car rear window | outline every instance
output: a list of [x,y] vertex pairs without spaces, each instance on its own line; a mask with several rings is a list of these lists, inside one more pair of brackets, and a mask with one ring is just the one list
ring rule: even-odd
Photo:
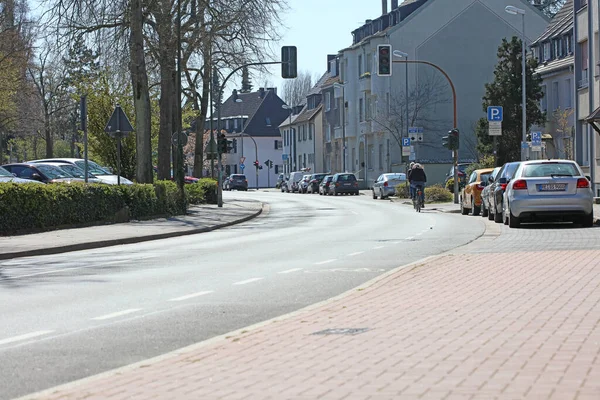
[[231,175],[230,179],[236,179],[240,180],[238,179],[245,180],[246,178],[246,176],[244,175]]
[[338,180],[339,181],[356,181],[356,177],[354,175],[350,174],[346,175],[339,175]]
[[541,177],[564,176],[579,176],[579,172],[575,165],[571,163],[542,163],[540,164],[534,164],[526,165],[523,170],[522,177]]
[[390,180],[406,180],[406,176],[404,173],[401,173],[397,174],[391,174],[387,175],[387,179]]
[[489,173],[485,173],[480,175],[481,181],[482,182],[487,183],[489,180],[490,175],[491,177],[491,172]]

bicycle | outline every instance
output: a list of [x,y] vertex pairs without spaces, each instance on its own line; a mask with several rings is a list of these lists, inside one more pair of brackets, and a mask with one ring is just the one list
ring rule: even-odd
[[415,209],[416,213],[421,211],[422,203],[422,198],[421,200],[422,194],[422,189],[421,185],[417,185],[415,189],[413,200],[413,205]]

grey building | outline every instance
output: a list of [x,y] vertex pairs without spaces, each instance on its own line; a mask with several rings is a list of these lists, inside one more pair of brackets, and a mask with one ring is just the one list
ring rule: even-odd
[[[481,105],[485,84],[493,80],[493,73],[497,60],[497,49],[503,38],[521,35],[521,17],[507,14],[504,9],[509,4],[525,9],[526,35],[531,42],[542,34],[549,20],[526,0],[409,0],[399,5],[397,1],[392,1],[390,11],[383,0],[381,15],[353,31],[353,44],[338,53],[340,78],[343,85],[342,104],[348,104],[345,133],[347,145],[347,169],[357,174],[367,188],[381,172],[404,170],[408,157],[401,157],[401,138],[407,135],[407,127],[423,127],[423,140],[413,145],[413,159],[430,164],[428,171],[434,182],[442,182],[451,160],[451,153],[442,147],[442,138],[453,126],[453,106],[451,92],[445,77],[429,65],[409,64],[407,81],[405,72],[406,64],[394,63],[392,77],[381,77],[377,75],[376,45],[390,43],[393,48],[407,54],[409,60],[427,61],[441,67],[453,81],[457,95],[457,126],[461,132],[460,159],[474,159],[476,141],[474,131],[476,121],[484,116]],[[406,124],[405,112],[407,105],[405,95],[407,84],[409,116]],[[334,130],[337,138],[341,127]],[[401,62],[405,58],[393,58]]]

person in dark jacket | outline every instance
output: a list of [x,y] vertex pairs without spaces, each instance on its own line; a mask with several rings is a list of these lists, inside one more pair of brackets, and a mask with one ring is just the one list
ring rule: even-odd
[[421,186],[422,190],[421,195],[421,207],[424,207],[424,192],[425,184],[427,181],[426,175],[422,165],[416,162],[409,173],[409,180],[411,188],[411,198],[414,198],[416,191],[417,186]]

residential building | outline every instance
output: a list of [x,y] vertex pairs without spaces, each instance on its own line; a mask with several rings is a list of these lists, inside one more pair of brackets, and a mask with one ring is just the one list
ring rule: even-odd
[[[338,53],[339,74],[343,98],[342,104],[347,105],[345,132],[347,144],[347,169],[357,174],[364,187],[369,187],[381,172],[404,171],[409,157],[401,157],[401,139],[407,135],[408,127],[423,127],[423,141],[414,144],[411,158],[431,165],[427,167],[432,182],[442,182],[451,160],[451,153],[442,147],[442,138],[453,126],[453,102],[450,88],[444,76],[431,66],[422,64],[408,64],[409,118],[407,125],[405,115],[406,105],[405,96],[406,86],[405,69],[407,64],[394,63],[391,77],[378,76],[376,55],[378,44],[391,44],[394,49],[408,54],[408,60],[428,61],[438,66],[447,73],[456,88],[458,115],[457,125],[461,133],[461,147],[459,154],[461,160],[476,159],[474,128],[476,121],[485,116],[481,106],[485,83],[493,81],[497,50],[503,38],[521,35],[521,16],[508,15],[504,8],[510,4],[525,9],[526,36],[531,40],[540,36],[548,24],[548,19],[526,0],[408,0],[398,6],[398,1],[392,0],[389,13],[384,0],[381,15],[353,31],[353,44]],[[406,61],[402,57],[393,59],[399,61]]]
[[[553,18],[543,33],[531,45],[533,56],[537,58],[539,65],[536,71],[543,79],[542,88],[544,95],[540,105],[542,111],[547,112],[547,123],[541,127],[532,127],[531,131],[541,131],[548,140],[545,140],[546,146],[543,156],[554,158],[574,158],[574,144],[573,139],[575,116],[575,77],[574,70],[575,66],[573,32],[574,17],[573,6],[573,0],[568,0]],[[533,153],[530,158],[537,158]]]
[[324,171],[334,173],[345,172],[346,168],[343,164],[343,151],[344,145],[343,140],[344,134],[342,125],[346,123],[342,113],[345,108],[343,102],[343,96],[340,94],[344,87],[340,85],[339,66],[339,58],[335,55],[327,55],[328,67],[327,71],[329,75],[321,87],[321,91],[323,99],[323,116],[322,120],[324,154],[323,155]]
[[[286,103],[277,95],[276,88],[261,88],[257,91],[246,93],[234,92],[221,106],[221,128],[227,132],[226,137],[234,143],[232,151],[223,158],[224,170],[227,175],[239,173],[243,173],[247,176],[249,187],[267,187],[275,185],[278,174],[283,171],[282,155],[283,145],[278,127],[284,119],[288,118],[288,111],[282,107]],[[266,164],[267,160],[273,161],[273,168],[269,169]],[[257,160],[263,169],[257,169],[253,164]]]
[[297,127],[295,123],[296,119],[304,108],[304,104],[293,106],[285,106],[288,113],[287,118],[279,125],[280,135],[282,139],[283,146],[282,151],[283,173],[288,174],[291,172],[298,171],[300,167],[298,166],[297,161]]
[[600,7],[599,0],[574,0],[575,17],[574,22],[575,79],[577,83],[577,94],[575,98],[576,121],[575,126],[575,159],[592,179],[593,189],[596,196],[600,196],[598,159],[600,141],[597,136],[597,132],[591,124],[587,122],[589,118],[598,115],[600,103],[600,91],[599,87],[600,67],[598,28],[600,16]]

